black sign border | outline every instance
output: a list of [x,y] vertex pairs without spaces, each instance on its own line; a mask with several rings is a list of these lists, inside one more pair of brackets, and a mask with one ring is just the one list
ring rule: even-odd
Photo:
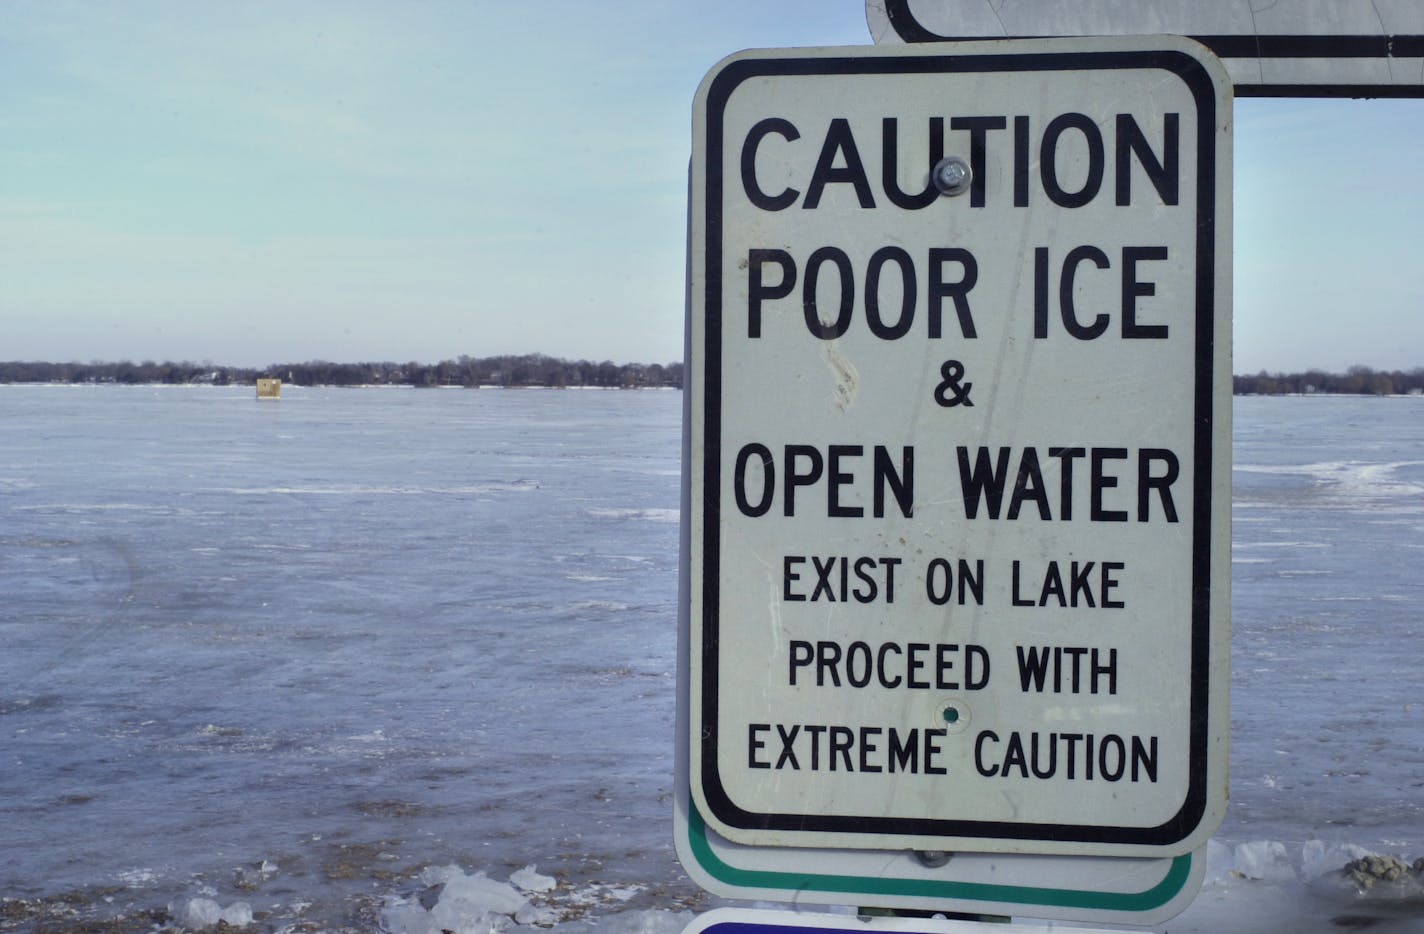
[[[1216,290],[1216,164],[1217,88],[1209,73],[1194,56],[1171,48],[1151,50],[990,54],[739,58],[727,63],[708,85],[705,101],[704,204],[703,432],[702,509],[701,716],[692,742],[701,744],[701,789],[712,816],[730,828],[820,834],[979,838],[1167,848],[1192,836],[1207,809],[1210,711],[1213,416]],[[722,328],[723,116],[732,93],[744,82],[760,77],[1116,70],[1155,69],[1175,73],[1189,89],[1197,106],[1196,366],[1194,392],[1194,488],[1188,786],[1182,806],[1170,820],[1153,827],[829,815],[822,813],[757,813],[740,808],[727,793],[717,769],[720,581]]]

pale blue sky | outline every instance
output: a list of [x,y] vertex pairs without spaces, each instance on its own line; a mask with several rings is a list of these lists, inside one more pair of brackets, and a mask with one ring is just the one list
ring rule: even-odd
[[[422,361],[536,351],[573,358],[663,362],[681,358],[686,180],[691,102],[700,77],[721,57],[740,48],[870,43],[861,0],[724,0],[711,4],[638,2],[102,3],[0,1],[0,359],[188,359],[248,366],[309,359]],[[1424,109],[1424,101],[1245,101],[1237,108],[1236,370],[1424,366]]]

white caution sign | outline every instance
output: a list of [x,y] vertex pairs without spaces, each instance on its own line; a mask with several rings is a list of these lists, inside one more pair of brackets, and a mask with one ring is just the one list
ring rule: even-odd
[[710,72],[696,98],[691,200],[689,522],[686,550],[691,793],[697,810],[717,834],[743,845],[1168,856],[1198,849],[1221,820],[1226,793],[1230,407],[1230,83],[1210,53],[1188,40],[1162,37],[738,53]]

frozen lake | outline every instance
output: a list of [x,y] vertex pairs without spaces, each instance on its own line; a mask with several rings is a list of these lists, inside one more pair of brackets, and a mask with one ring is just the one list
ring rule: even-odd
[[[681,394],[668,391],[285,389],[281,402],[255,402],[251,388],[0,386],[0,762],[1,894],[0,931],[29,930],[65,903],[85,917],[127,916],[201,899],[250,905],[259,930],[371,929],[382,911],[428,884],[432,867],[455,865],[502,880],[531,864],[558,884],[531,897],[546,912],[536,921],[572,923],[653,908],[651,927],[678,927],[677,909],[707,905],[672,856],[671,811]],[[1348,847],[1424,857],[1424,676],[1415,646],[1424,581],[1424,398],[1238,398],[1234,457],[1232,801],[1205,895],[1239,901],[1249,889],[1230,868],[1298,883]],[[1420,930],[1410,902],[1379,930]]]

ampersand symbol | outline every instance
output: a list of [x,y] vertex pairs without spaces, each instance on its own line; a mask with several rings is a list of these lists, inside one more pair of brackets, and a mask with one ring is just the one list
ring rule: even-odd
[[972,382],[961,382],[965,372],[964,366],[958,360],[949,360],[942,365],[940,370],[943,380],[936,389],[934,394],[936,403],[944,407],[952,407],[962,405],[972,407],[973,403],[968,394],[972,388]]

